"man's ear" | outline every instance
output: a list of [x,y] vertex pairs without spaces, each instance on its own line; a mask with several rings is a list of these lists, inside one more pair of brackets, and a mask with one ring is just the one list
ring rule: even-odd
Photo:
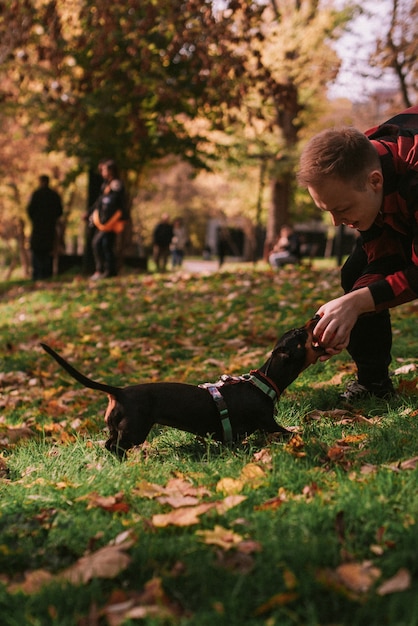
[[371,171],[368,177],[368,181],[370,185],[374,191],[379,191],[384,188],[383,187],[383,183],[384,181],[382,172],[378,169]]

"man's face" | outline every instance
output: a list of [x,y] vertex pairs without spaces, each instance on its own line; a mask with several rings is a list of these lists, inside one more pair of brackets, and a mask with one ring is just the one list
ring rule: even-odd
[[344,181],[336,177],[327,177],[320,183],[307,188],[317,207],[324,211],[329,212],[335,226],[343,224],[351,228],[361,231],[367,230],[371,227],[380,211],[383,199],[383,176],[379,170],[374,170],[369,176],[363,190],[359,190],[353,183]]

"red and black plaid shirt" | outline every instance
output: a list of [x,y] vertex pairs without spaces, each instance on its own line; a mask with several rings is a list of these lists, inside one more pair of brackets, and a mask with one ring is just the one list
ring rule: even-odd
[[369,286],[378,312],[418,298],[418,106],[406,110],[379,126],[369,130],[365,133],[375,146],[380,157],[384,179],[384,196],[382,210],[371,229],[362,233],[363,246],[368,258],[368,267],[365,274],[357,281],[354,287]]

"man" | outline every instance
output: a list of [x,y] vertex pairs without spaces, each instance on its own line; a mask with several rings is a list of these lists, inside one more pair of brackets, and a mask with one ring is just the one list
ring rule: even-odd
[[153,234],[153,256],[157,271],[165,273],[170,252],[170,246],[173,236],[173,228],[168,214],[164,213],[161,218],[161,220],[154,229]]
[[32,255],[32,274],[33,280],[41,280],[51,277],[52,273],[52,257],[56,234],[56,227],[57,221],[63,212],[62,204],[60,195],[54,190],[49,187],[49,178],[46,174],[39,177],[39,188],[34,191],[27,207],[27,212],[32,223],[32,231],[30,240],[30,244]]
[[316,328],[316,336],[331,357],[346,348],[357,365],[357,380],[350,383],[341,398],[350,402],[365,396],[389,397],[395,392],[389,374],[389,365],[391,361],[392,334],[389,309],[418,297],[418,107],[412,107],[380,126],[363,133],[353,128],[345,128],[325,131],[316,136],[308,143],[301,156],[298,178],[301,185],[307,188],[317,207],[331,214],[334,225],[344,225],[358,230],[360,235],[356,247],[341,270],[341,281],[345,294],[321,306],[317,312],[321,317]]

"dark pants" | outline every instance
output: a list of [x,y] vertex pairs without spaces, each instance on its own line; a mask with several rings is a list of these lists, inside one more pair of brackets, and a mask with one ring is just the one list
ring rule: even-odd
[[153,255],[154,261],[156,265],[157,271],[164,272],[166,269],[167,263],[170,253],[169,245],[160,245],[154,244]]
[[[357,366],[359,383],[367,386],[371,383],[378,383],[388,378],[389,367],[391,360],[392,336],[391,322],[389,310],[385,310],[375,314],[368,314],[359,318],[352,330],[349,344],[347,349]],[[365,271],[367,267],[367,258],[360,240],[342,268],[341,273],[341,283],[345,293],[351,290],[355,282]],[[388,274],[392,272],[386,268]],[[394,272],[400,268],[393,268]]]
[[46,279],[51,277],[53,272],[53,268],[52,257],[50,252],[41,252],[32,250],[32,280],[39,280]]
[[94,236],[92,241],[92,245],[95,262],[96,271],[104,274],[107,276],[116,276],[117,272],[117,267],[115,251],[116,235],[114,232],[97,231]]

